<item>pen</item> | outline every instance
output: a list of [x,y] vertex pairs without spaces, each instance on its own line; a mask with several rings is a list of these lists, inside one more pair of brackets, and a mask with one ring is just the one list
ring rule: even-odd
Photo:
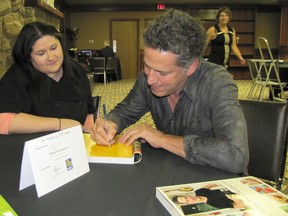
[[[106,105],[104,102],[103,107],[103,113],[105,121],[104,129],[106,132],[107,134],[109,129],[107,117]],[[110,143],[109,146],[110,148]]]
[[106,108],[106,104],[103,104],[103,116],[104,114],[105,123],[104,128],[106,132],[108,132],[108,128],[109,130],[108,125],[107,115]]

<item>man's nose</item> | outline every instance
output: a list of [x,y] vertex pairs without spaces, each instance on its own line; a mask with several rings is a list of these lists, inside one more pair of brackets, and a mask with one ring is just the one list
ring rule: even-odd
[[156,73],[153,69],[150,69],[150,71],[147,76],[147,84],[150,85],[156,82],[157,80],[157,73],[156,75],[157,71]]

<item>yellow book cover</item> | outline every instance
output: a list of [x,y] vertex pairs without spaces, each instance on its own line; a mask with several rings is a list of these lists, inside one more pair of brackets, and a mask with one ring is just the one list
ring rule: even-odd
[[0,215],[7,216],[17,216],[17,214],[12,208],[9,204],[4,198],[1,194],[0,197]]
[[125,144],[118,141],[120,137],[118,134],[115,138],[115,143],[110,146],[101,145],[97,144],[93,141],[90,138],[90,134],[83,134],[86,147],[86,149],[88,157],[88,161],[92,163],[103,163],[126,164],[134,164],[139,163],[142,159],[141,143],[138,141],[132,142],[134,143],[128,146]]

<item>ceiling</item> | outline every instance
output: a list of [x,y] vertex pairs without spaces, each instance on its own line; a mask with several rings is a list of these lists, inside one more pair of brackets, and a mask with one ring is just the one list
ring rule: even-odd
[[85,5],[114,4],[112,5],[119,4],[154,4],[158,3],[175,4],[181,4],[188,3],[186,4],[201,3],[207,3],[216,4],[214,3],[221,4],[252,4],[271,5],[269,4],[275,5],[283,3],[288,1],[288,0],[217,0],[219,1],[211,0],[64,0],[67,4],[72,6],[79,5]]

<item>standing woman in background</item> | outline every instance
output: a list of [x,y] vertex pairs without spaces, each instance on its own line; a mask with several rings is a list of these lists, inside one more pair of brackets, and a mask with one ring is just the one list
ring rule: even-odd
[[24,25],[16,41],[12,51],[14,62],[5,74],[0,81],[0,134],[33,133],[39,132],[58,131],[81,124],[83,130],[89,131],[93,121],[93,114],[95,110],[92,100],[91,91],[86,71],[81,65],[69,57],[68,53],[63,46],[63,41],[61,36],[57,29],[53,26],[38,22],[35,22]]
[[208,61],[221,65],[225,66],[227,69],[231,53],[231,49],[239,60],[241,64],[245,64],[245,61],[240,52],[237,46],[236,33],[235,29],[228,25],[228,23],[231,19],[232,15],[231,14],[231,10],[227,7],[221,7],[218,11],[216,16],[216,20],[217,24],[209,28],[207,32],[207,47],[211,41],[211,51],[209,56]]

